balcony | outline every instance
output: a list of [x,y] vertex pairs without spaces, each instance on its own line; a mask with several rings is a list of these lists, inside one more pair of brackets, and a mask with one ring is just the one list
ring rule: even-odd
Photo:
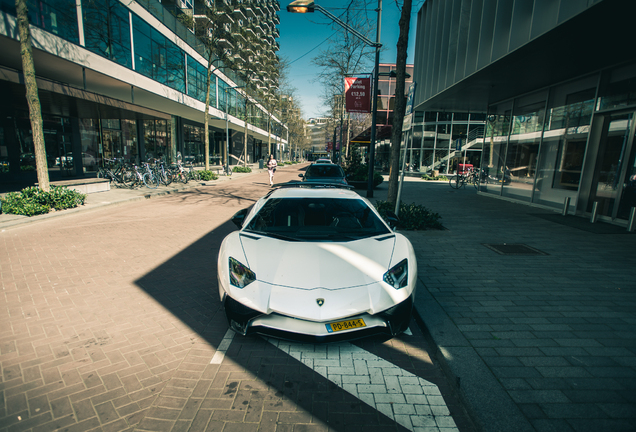
[[250,7],[243,7],[244,12],[245,16],[253,18],[257,18],[255,17],[257,16],[254,10]]
[[223,38],[217,41],[217,45],[222,48],[227,49],[233,50],[234,49],[234,45],[227,39]]
[[242,10],[237,8],[238,9],[234,9],[233,13],[233,17],[238,20],[238,19],[242,19],[244,22],[247,21],[247,17],[245,15]]
[[245,63],[246,61],[244,54],[240,53],[233,53],[231,57],[237,65],[241,65]]
[[206,26],[208,26],[214,22],[206,15],[193,15],[193,18],[196,20],[197,24],[202,24]]
[[231,34],[238,42],[242,42],[244,43],[248,41],[246,39],[242,32],[238,29],[234,29]]
[[272,21],[275,25],[279,25],[280,23],[280,19],[278,15],[273,15],[272,17]]
[[244,29],[247,35],[252,37],[255,38],[256,38],[256,34],[252,28],[251,27],[247,27]]
[[216,17],[219,22],[223,23],[227,23],[234,24],[235,22],[231,15],[221,11],[217,11],[216,13]]

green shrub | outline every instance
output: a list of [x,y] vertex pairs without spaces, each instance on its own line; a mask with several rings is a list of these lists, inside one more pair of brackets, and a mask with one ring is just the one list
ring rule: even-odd
[[251,173],[252,171],[250,167],[248,166],[241,166],[237,165],[233,167],[232,171],[238,173]]
[[[414,203],[410,204],[406,204],[400,202],[398,227],[399,229],[410,230],[443,229],[443,225],[440,221],[441,217],[438,213],[434,213],[422,206]],[[386,220],[386,213],[395,211],[395,205],[388,202],[379,200],[374,205],[382,217]]]
[[428,174],[424,174],[420,177],[424,180],[439,181],[447,181],[449,180],[445,175],[433,176],[429,176]]
[[290,161],[286,161],[282,164],[286,165],[290,165],[293,163]]
[[200,170],[199,172],[199,176],[201,180],[207,181],[212,180],[217,180],[219,176],[215,173],[209,170]]
[[[368,164],[363,164],[358,144],[354,144],[350,150],[349,156],[346,158],[345,165],[346,163],[345,172],[348,181],[361,181],[368,182],[368,171],[369,169]],[[379,173],[374,171],[373,180],[374,187],[376,187],[384,181],[383,176]]]
[[[356,181],[361,181],[368,182],[368,165],[364,164],[359,166],[355,169],[350,169],[346,171],[347,180]],[[376,187],[384,181],[383,177],[379,172],[374,172],[373,181],[374,187]]]
[[51,209],[58,210],[62,210],[79,206],[85,203],[86,195],[74,190],[59,186],[53,186],[48,193],[37,187],[29,187],[24,189],[20,192],[11,192],[1,199],[3,212],[11,214],[30,216],[49,213]]

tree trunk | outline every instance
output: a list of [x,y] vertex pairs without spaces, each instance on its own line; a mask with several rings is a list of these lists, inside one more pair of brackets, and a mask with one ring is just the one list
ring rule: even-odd
[[204,164],[205,170],[209,170],[209,157],[210,153],[209,132],[209,116],[210,96],[210,92],[212,69],[212,54],[211,51],[208,60],[207,74],[206,85],[205,108],[204,117],[204,157],[205,161]]
[[402,126],[406,107],[405,88],[406,63],[408,43],[408,37],[410,26],[410,19],[412,4],[412,0],[404,0],[399,26],[400,30],[397,45],[396,74],[395,106],[393,114],[392,134],[390,156],[390,170],[387,201],[392,204],[396,204],[398,192],[398,181],[400,149],[402,134]]
[[247,156],[248,136],[248,111],[247,113],[248,107],[248,100],[246,96],[245,98],[244,125],[244,165],[246,168],[247,164]]
[[20,38],[21,54],[27,101],[28,101],[30,121],[32,132],[38,184],[41,189],[48,192],[50,190],[45,143],[44,138],[41,110],[35,73],[32,51],[32,47],[26,0],[15,0],[17,12],[17,19]]
[[268,160],[270,155],[272,154],[271,141],[271,136],[270,123],[271,117],[268,112],[268,151],[267,158],[264,160]]

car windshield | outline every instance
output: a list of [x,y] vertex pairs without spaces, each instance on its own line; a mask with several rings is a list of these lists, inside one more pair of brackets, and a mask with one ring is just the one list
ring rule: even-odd
[[340,178],[344,177],[344,172],[340,166],[336,165],[312,165],[308,167],[305,176],[306,179],[327,178]]
[[250,221],[245,228],[246,231],[292,241],[347,241],[387,234],[391,232],[362,199],[321,198],[274,198],[267,201],[260,210]]

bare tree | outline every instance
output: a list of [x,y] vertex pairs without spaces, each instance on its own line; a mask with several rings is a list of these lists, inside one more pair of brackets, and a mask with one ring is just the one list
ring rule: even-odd
[[[329,46],[320,52],[311,62],[319,68],[318,81],[323,84],[324,92],[322,99],[330,117],[334,119],[332,123],[334,128],[339,124],[343,132],[345,128],[345,119],[347,132],[342,133],[346,148],[345,153],[348,154],[349,134],[351,127],[351,116],[346,115],[344,108],[344,77],[352,75],[361,74],[368,71],[372,68],[374,51],[362,40],[345,29],[334,24],[337,36],[329,40]],[[339,18],[351,27],[355,28],[362,34],[372,39],[376,23],[366,14],[366,0],[351,0],[345,11]],[[334,132],[330,129],[327,136],[332,136]],[[361,119],[361,116],[354,116],[353,119]]]
[[280,119],[282,123],[287,125],[288,137],[288,145],[291,151],[292,146],[300,147],[301,150],[305,150],[308,143],[305,134],[304,122],[300,105],[300,100],[297,95],[297,89],[291,83],[289,76],[289,63],[287,59],[280,59],[278,68],[279,84],[279,91],[280,95],[279,99]]
[[204,7],[204,14],[191,16],[183,13],[178,17],[183,24],[190,28],[192,28],[203,47],[206,55],[207,64],[206,85],[204,120],[204,169],[209,170],[210,149],[209,134],[209,119],[210,93],[212,82],[213,71],[220,66],[215,62],[222,62],[227,66],[231,66],[227,48],[221,41],[226,41],[231,44],[231,34],[226,28],[223,23],[218,20],[219,13],[231,13],[232,11],[229,5],[224,2],[214,2],[214,8]]
[[44,138],[42,116],[32,52],[32,44],[28,18],[28,12],[26,0],[16,0],[17,18],[20,40],[22,64],[31,126],[32,132],[38,184],[41,189],[45,191],[50,191],[45,142]]
[[399,156],[402,137],[402,127],[406,107],[405,88],[406,63],[408,43],[408,37],[410,26],[410,18],[412,6],[412,0],[404,0],[399,23],[399,35],[397,43],[396,76],[395,103],[393,113],[392,134],[390,156],[390,169],[387,202],[395,204],[397,200],[398,188]]

